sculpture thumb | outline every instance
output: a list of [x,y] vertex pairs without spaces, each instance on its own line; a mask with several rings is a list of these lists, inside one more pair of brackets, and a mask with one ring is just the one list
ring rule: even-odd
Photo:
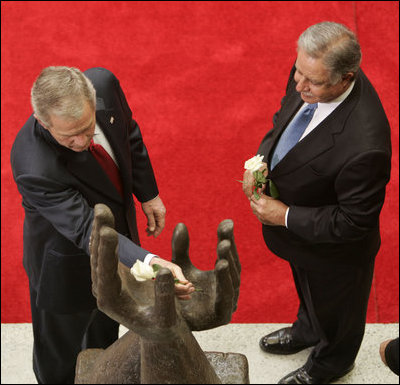
[[175,293],[174,288],[174,279],[172,274],[170,270],[166,268],[161,268],[158,273],[156,278],[155,287],[155,325],[156,325],[162,328],[168,328],[174,326],[176,323]]
[[190,266],[191,264],[189,256],[189,236],[187,228],[185,224],[180,223],[175,226],[172,238],[172,262],[182,267],[185,266]]

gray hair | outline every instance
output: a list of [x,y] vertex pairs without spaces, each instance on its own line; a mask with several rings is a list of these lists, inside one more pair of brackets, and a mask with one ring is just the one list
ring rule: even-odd
[[31,103],[35,114],[43,123],[49,127],[51,126],[51,115],[73,120],[77,120],[82,116],[86,100],[94,110],[96,105],[96,92],[90,80],[77,68],[61,66],[50,66],[42,70],[32,87],[31,92]]
[[322,22],[311,26],[300,35],[297,44],[297,50],[303,50],[308,55],[314,58],[322,58],[324,64],[330,73],[330,80],[332,84],[336,84],[341,80],[343,75],[350,72],[357,74],[360,67],[361,59],[361,49],[356,36],[351,30],[344,25],[332,22]]

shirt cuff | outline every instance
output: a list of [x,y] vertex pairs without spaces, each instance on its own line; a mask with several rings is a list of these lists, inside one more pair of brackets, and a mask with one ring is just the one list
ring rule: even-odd
[[147,257],[145,257],[143,262],[148,265],[149,265],[152,258],[154,257],[158,257],[158,256],[150,253],[145,256]]
[[288,216],[289,210],[290,208],[288,207],[286,211],[285,218],[285,225],[287,229],[288,227]]

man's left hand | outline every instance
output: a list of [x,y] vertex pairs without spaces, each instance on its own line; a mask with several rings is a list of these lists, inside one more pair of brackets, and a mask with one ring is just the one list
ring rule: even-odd
[[389,339],[382,342],[381,343],[379,349],[380,356],[382,361],[386,366],[388,365],[386,361],[385,351],[387,346],[391,340],[392,339]]
[[265,225],[278,226],[285,226],[285,217],[288,206],[282,202],[269,196],[262,194],[258,200],[253,196],[250,199],[250,205],[253,212],[261,223]]
[[154,236],[155,238],[161,233],[165,226],[165,221],[166,209],[160,197],[158,195],[157,197],[149,201],[142,203],[142,209],[147,218],[147,227],[146,231],[148,236]]

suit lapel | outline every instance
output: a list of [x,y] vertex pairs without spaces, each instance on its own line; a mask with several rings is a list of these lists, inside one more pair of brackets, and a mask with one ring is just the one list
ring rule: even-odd
[[[98,192],[120,203],[123,203],[123,199],[112,182],[99,164],[89,151],[84,151],[80,153],[76,153],[67,149],[69,153],[67,157],[67,169],[85,184],[96,190]],[[121,157],[120,149],[123,144],[118,142],[116,135],[112,135],[112,130],[119,130],[118,124],[112,111],[105,110],[104,102],[102,98],[97,98],[96,107],[96,119],[110,143],[120,167],[123,163]],[[121,172],[122,182],[127,180]],[[123,190],[127,192],[125,184]]]
[[[130,154],[128,139],[123,133],[127,131],[123,126],[124,122],[121,121],[117,115],[110,110],[103,110],[95,112],[99,124],[111,146],[117,161],[123,185],[124,195],[130,194],[132,188],[129,182],[131,173],[129,166]],[[120,133],[117,135],[114,133],[116,132]]]
[[123,202],[118,192],[111,181],[95,158],[91,155],[89,151],[85,151],[73,154],[67,158],[66,168],[83,183],[91,187],[90,188],[95,190],[99,193],[119,202]]
[[321,123],[309,134],[292,148],[287,154],[275,167],[271,172],[271,176],[280,176],[292,172],[317,157],[331,148],[334,144],[333,135],[335,126],[325,121]]
[[[346,120],[349,114],[354,107],[357,96],[360,87],[358,79],[351,93],[343,103],[342,103],[308,135],[294,146],[280,162],[275,167],[271,172],[271,177],[277,177],[292,172],[332,148],[335,144],[334,136],[342,131]],[[282,123],[278,128],[277,133],[274,139],[273,146],[269,149],[268,160],[271,155],[273,149],[284,128],[303,103],[298,93],[294,98],[298,102],[293,102],[292,106],[289,105],[289,108]]]

